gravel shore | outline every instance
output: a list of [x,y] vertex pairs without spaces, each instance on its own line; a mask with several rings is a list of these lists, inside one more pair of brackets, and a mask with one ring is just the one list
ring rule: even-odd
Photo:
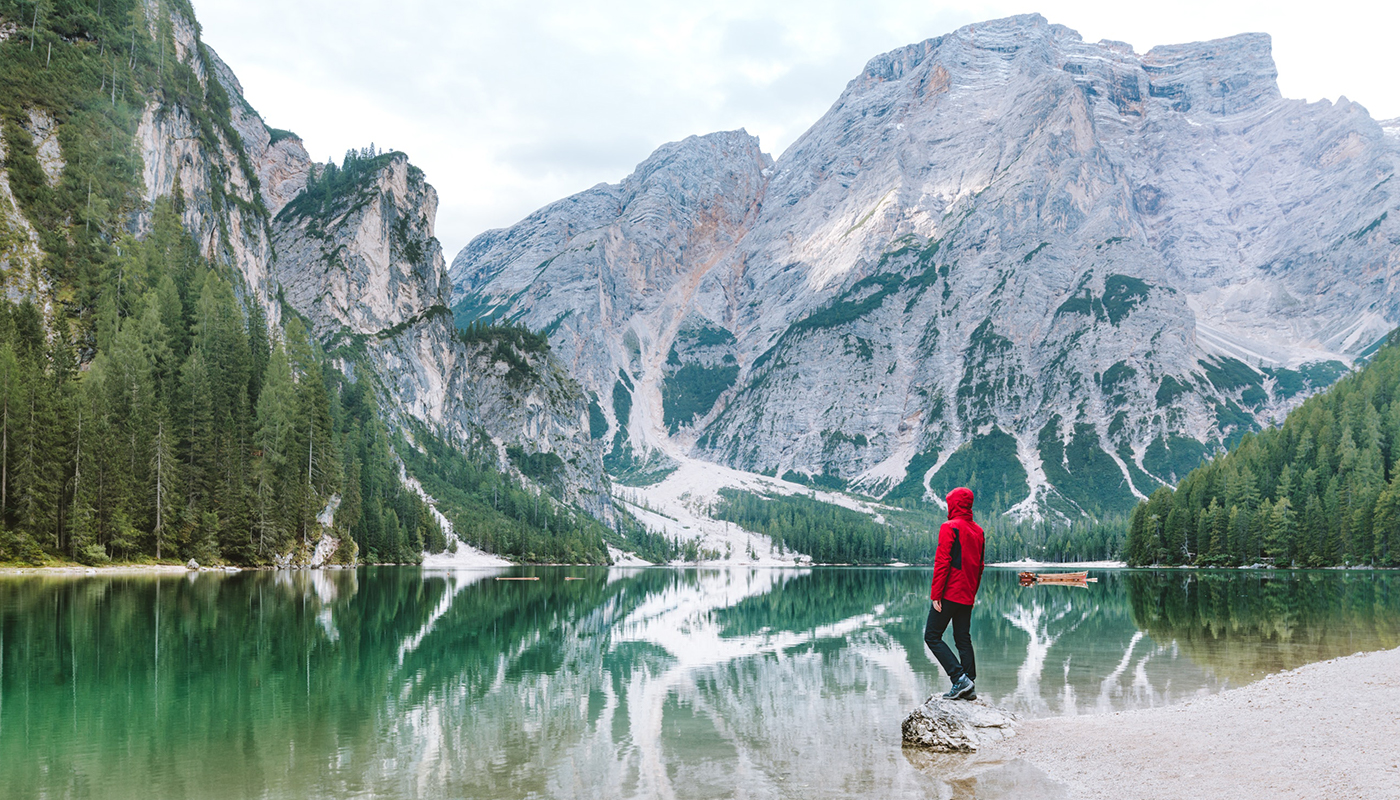
[[1177,798],[1328,798],[1400,798],[1400,649],[1337,658],[1276,674],[1249,685],[1173,706],[1096,716],[1038,719],[1023,723],[1016,737],[983,750],[980,756],[1003,759],[1023,758],[1069,788],[1071,797],[1122,800],[1173,800]]
[[0,576],[28,576],[79,577],[89,575],[125,575],[171,573],[186,573],[188,568],[182,565],[160,564],[132,564],[130,565],[113,565],[93,567],[73,565],[30,567],[6,566],[0,567]]

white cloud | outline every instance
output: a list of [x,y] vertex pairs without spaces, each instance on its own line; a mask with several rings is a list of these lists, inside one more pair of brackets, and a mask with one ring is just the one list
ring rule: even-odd
[[1400,116],[1390,39],[1400,26],[1400,9],[1350,0],[1316,4],[1189,2],[1169,4],[1050,0],[1030,9],[999,0],[943,5],[902,0],[779,2],[772,0],[722,0],[707,3],[631,0],[510,2],[421,0],[195,0],[205,38],[241,78],[249,100],[273,126],[295,130],[319,161],[371,143],[403,150],[425,171],[442,196],[437,230],[449,260],[477,232],[513,223],[537,207],[602,181],[617,181],[659,144],[694,134],[745,127],[776,155],[822,114],[869,58],[896,47],[945,33],[968,23],[1035,10],[1093,40],[1108,38],[1131,42],[1141,52],[1157,44],[1211,39],[1246,31],[1271,32],[1284,95],[1315,100],[1345,94],[1381,118]]

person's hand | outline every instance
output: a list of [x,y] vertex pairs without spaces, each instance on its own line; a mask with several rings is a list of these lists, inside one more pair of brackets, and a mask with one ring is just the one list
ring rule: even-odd
[[933,608],[937,611],[941,613],[942,607],[941,600],[933,600]]

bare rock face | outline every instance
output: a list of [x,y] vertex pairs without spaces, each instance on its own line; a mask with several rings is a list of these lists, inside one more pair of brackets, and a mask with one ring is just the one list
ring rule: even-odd
[[[637,450],[653,449],[669,422],[662,396],[666,377],[682,366],[669,356],[673,344],[720,338],[720,350],[709,354],[725,362],[723,370],[737,372],[732,335],[716,322],[729,316],[724,299],[702,289],[711,271],[726,265],[761,210],[762,190],[773,162],[746,131],[709,134],[662,146],[618,186],[602,185],[545,208],[509,230],[488,232],[472,242],[454,262],[453,301],[457,322],[524,312],[528,327],[549,331],[554,350],[577,380],[597,398],[595,410],[607,420],[612,456],[629,461],[635,440]],[[618,419],[617,408],[630,407],[628,418]],[[688,426],[699,411],[698,404],[684,420]]]
[[[6,171],[0,168],[0,289],[8,300],[17,301],[25,297],[46,297],[49,293],[49,287],[40,268],[43,258],[38,233],[20,209],[12,191]],[[5,151],[4,142],[0,140],[0,163],[4,162]]]
[[286,208],[277,218],[273,243],[277,253],[276,277],[289,303],[312,319],[315,334],[322,337],[342,330],[349,334],[374,334],[417,318],[435,306],[445,308],[448,287],[443,258],[432,228],[437,206],[437,193],[402,153],[377,157],[362,178],[345,184],[330,202],[322,204],[309,197]]
[[65,165],[57,133],[57,124],[51,114],[46,111],[31,108],[28,112],[28,125],[23,126],[32,138],[38,160],[48,183],[52,187],[57,186]]
[[311,160],[300,138],[288,131],[278,131],[274,134],[243,96],[243,89],[235,74],[212,49],[206,48],[214,74],[229,96],[231,122],[247,150],[254,170],[258,178],[261,196],[270,215],[274,216],[305,188],[312,168]]
[[[168,16],[174,36],[175,57],[189,67],[205,91],[221,94],[228,104],[211,100],[201,116],[182,105],[148,102],[137,128],[136,144],[143,161],[144,200],[131,225],[138,236],[148,232],[154,203],[160,198],[172,196],[183,209],[182,221],[208,260],[230,264],[243,276],[246,286],[274,324],[281,320],[270,268],[273,258],[270,240],[271,216],[304,186],[311,161],[295,136],[272,145],[269,129],[243,98],[241,85],[217,55],[200,41],[197,25],[176,9],[162,7],[159,12]],[[148,23],[156,27],[155,9],[147,9]]]
[[548,331],[574,377],[595,396],[612,445],[690,454],[747,470],[831,479],[887,499],[931,499],[964,481],[1020,516],[1073,518],[1087,511],[1125,509],[1243,432],[1268,423],[1338,376],[1400,321],[1400,191],[1392,177],[1400,164],[1400,138],[1353,103],[1288,101],[1278,91],[1268,36],[1258,33],[1137,53],[1117,42],[1086,43],[1073,31],[1031,14],[975,25],[873,58],[825,115],[773,163],[743,132],[714,134],[665,145],[620,184],[599,186],[541,209],[516,226],[477,237],[452,262],[453,307],[460,321],[500,314]]
[[489,343],[466,343],[457,335],[447,305],[449,285],[440,246],[433,233],[438,194],[401,152],[370,157],[342,172],[334,194],[324,195],[316,182],[331,180],[322,172],[306,193],[286,205],[274,220],[272,241],[277,255],[273,278],[284,300],[310,321],[313,332],[331,352],[339,352],[347,375],[360,363],[370,366],[387,399],[386,412],[399,421],[416,420],[447,440],[474,440],[481,431],[498,444],[500,470],[512,470],[504,449],[514,444],[531,453],[555,452],[563,463],[559,495],[602,519],[610,514],[609,491],[599,452],[589,439],[586,399],[578,384],[547,353],[522,354],[524,369],[500,361]]
[[[503,369],[489,345],[464,343],[455,332],[447,306],[449,288],[443,255],[434,234],[437,193],[401,152],[372,159],[353,178],[308,196],[317,170],[296,135],[270,128],[246,100],[237,77],[212,49],[200,41],[198,27],[175,8],[146,6],[149,24],[157,30],[156,14],[168,15],[174,35],[175,57],[189,67],[210,98],[200,115],[180,104],[149,103],[136,132],[136,146],[143,160],[144,202],[131,223],[138,236],[148,230],[156,201],[176,195],[184,224],[209,260],[232,267],[244,279],[240,290],[262,305],[274,330],[280,323],[284,303],[305,318],[314,334],[350,376],[367,375],[381,390],[382,411],[403,430],[413,421],[451,442],[479,441],[483,435],[498,446],[501,470],[514,469],[504,453],[513,444],[529,453],[552,452],[564,461],[556,493],[605,520],[611,512],[608,484],[597,449],[588,439],[587,401],[580,388],[546,352],[523,355],[526,376]],[[19,264],[25,231],[9,236],[7,186],[0,175],[0,260]]]
[[973,752],[983,745],[1013,736],[1018,719],[1014,714],[978,701],[948,700],[936,695],[930,697],[907,716],[902,725],[902,736],[904,745],[944,752]]

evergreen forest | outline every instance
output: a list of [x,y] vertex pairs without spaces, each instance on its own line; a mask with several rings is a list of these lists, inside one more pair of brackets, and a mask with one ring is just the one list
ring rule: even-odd
[[[732,490],[721,490],[721,501],[711,510],[714,516],[768,537],[778,553],[789,551],[810,555],[815,562],[870,565],[896,563],[931,564],[936,550],[938,531],[945,517],[941,509],[930,504],[906,504],[906,508],[886,510],[886,523],[877,522],[872,516],[801,495],[762,495]],[[991,563],[1029,558],[1050,562],[1112,560],[1122,557],[1124,518],[1089,519],[1070,525],[1054,522],[1017,522],[1005,516],[999,509],[976,506],[973,516],[985,532],[985,562]]]
[[317,519],[332,512],[338,560],[417,561],[426,544],[443,547],[443,537],[420,498],[404,489],[368,379],[348,380],[328,364],[300,321],[288,309],[279,340],[271,341],[260,305],[240,300],[231,282],[201,258],[170,203],[157,203],[152,233],[142,242],[125,236],[107,267],[110,290],[98,295],[91,355],[64,335],[47,334],[40,309],[28,302],[0,304],[0,558],[39,562],[55,557],[87,563],[148,558],[264,565],[285,552],[314,547],[320,535]]
[[1193,471],[1174,489],[1163,487],[1133,511],[1128,532],[1126,560],[1132,565],[1153,564],[1215,566],[1269,565],[1311,568],[1349,565],[1400,566],[1400,334],[1393,333],[1365,367],[1310,399],[1289,414],[1281,426],[1245,436],[1234,450]]
[[[327,528],[334,533],[333,562],[412,562],[449,545],[428,506],[402,481],[404,440],[386,426],[374,378],[351,350],[337,352],[341,369],[333,368],[292,308],[280,306],[281,323],[272,324],[229,263],[227,212],[237,208],[246,226],[270,222],[246,153],[236,145],[227,168],[214,163],[203,211],[220,222],[210,258],[182,226],[184,195],[177,176],[172,198],[146,205],[137,126],[149,105],[187,116],[205,152],[225,152],[222,143],[238,143],[227,94],[219,81],[196,75],[179,54],[171,18],[136,0],[0,0],[0,156],[13,199],[0,208],[0,381],[0,562],[187,560],[257,565],[289,555],[305,559]],[[477,504],[472,513],[514,523],[497,536],[504,551],[560,559],[607,560],[594,522],[588,548],[559,533],[559,520],[538,511],[524,521],[511,516],[527,505],[523,486],[482,465],[501,510]],[[390,156],[351,151],[341,166],[324,165],[290,211],[312,217],[357,198],[366,178]],[[483,343],[522,381],[531,377],[527,354],[548,346],[542,337],[511,330],[480,329],[463,333],[467,345]],[[32,133],[51,123],[64,157],[57,165],[41,156]],[[158,5],[195,19],[187,0],[164,0]],[[227,188],[240,182],[252,188],[247,200]],[[552,467],[537,456],[524,462],[540,471]],[[38,239],[31,244],[21,219],[29,220]],[[196,39],[203,64],[214,58]]]

